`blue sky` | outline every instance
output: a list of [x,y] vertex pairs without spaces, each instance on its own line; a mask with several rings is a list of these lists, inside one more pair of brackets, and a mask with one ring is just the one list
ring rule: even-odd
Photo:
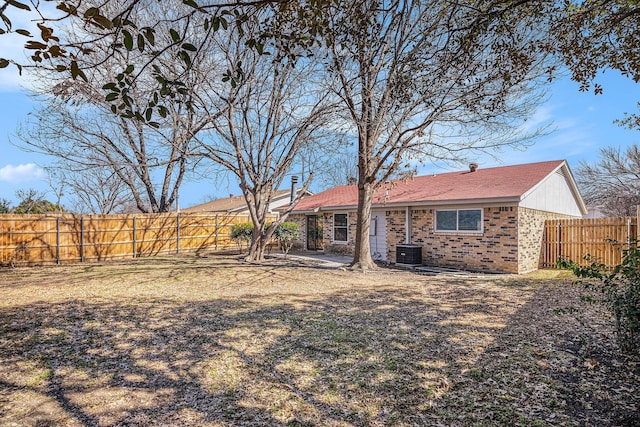
[[[574,172],[580,161],[592,162],[598,159],[599,148],[607,146],[626,147],[640,142],[640,132],[624,129],[613,123],[614,119],[623,117],[623,112],[636,112],[636,105],[640,98],[640,86],[614,72],[608,72],[599,76],[598,81],[604,85],[604,95],[579,92],[578,85],[567,78],[555,81],[552,85],[548,101],[540,105],[530,122],[543,124],[552,123],[553,132],[537,139],[533,145],[524,150],[505,150],[496,155],[497,159],[487,156],[477,159],[481,167],[488,167],[560,159],[567,159]],[[32,188],[46,192],[51,200],[55,199],[42,167],[52,162],[48,157],[34,153],[23,152],[8,142],[19,124],[35,106],[34,102],[20,86],[26,82],[18,77],[14,67],[0,70],[0,197],[15,201],[15,190]],[[184,183],[180,193],[180,205],[184,207],[202,203],[205,196],[227,197],[230,193],[240,194],[236,183],[228,179],[217,182],[201,179],[200,181]],[[435,169],[431,164],[420,168],[419,173],[444,172],[442,168]],[[453,166],[447,170],[461,170],[466,166]]]

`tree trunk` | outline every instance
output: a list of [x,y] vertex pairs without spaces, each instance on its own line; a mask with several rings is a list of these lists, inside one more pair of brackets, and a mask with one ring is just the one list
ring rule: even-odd
[[251,241],[249,244],[248,253],[246,257],[245,256],[245,261],[252,262],[262,262],[263,260],[259,254],[259,249],[261,237],[261,233],[259,229],[260,225],[254,222],[254,227]]
[[352,269],[363,270],[369,270],[378,268],[371,258],[370,245],[370,238],[369,234],[370,230],[371,212],[371,208],[373,197],[375,191],[372,184],[367,181],[358,183],[358,204],[356,230],[354,258],[351,267]]
[[270,239],[273,234],[271,230],[267,229],[260,233],[260,225],[256,224],[254,227],[254,233],[252,236],[252,240],[249,247],[249,252],[245,259],[246,261],[251,262],[255,262],[260,263],[264,261],[264,257],[267,250],[267,246]]
[[[249,209],[251,214],[254,225],[251,242],[249,248],[249,252],[245,259],[247,262],[256,262],[260,263],[264,261],[264,257],[269,239],[273,233],[274,227],[266,228],[269,201],[270,197],[262,192],[256,192],[251,194],[255,202],[255,207]],[[245,195],[245,199],[249,205],[251,198]]]

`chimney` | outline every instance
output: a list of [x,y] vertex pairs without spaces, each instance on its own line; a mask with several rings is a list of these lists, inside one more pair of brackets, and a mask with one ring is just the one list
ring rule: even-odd
[[469,171],[471,172],[475,172],[478,168],[478,164],[476,163],[470,163],[469,166]]
[[298,176],[292,176],[291,179],[291,189],[290,202],[293,203],[297,194],[297,190]]

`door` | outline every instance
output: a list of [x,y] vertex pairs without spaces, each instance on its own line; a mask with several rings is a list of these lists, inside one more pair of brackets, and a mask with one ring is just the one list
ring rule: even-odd
[[370,233],[370,247],[371,255],[373,260],[383,261],[387,261],[386,236],[386,215],[385,211],[372,211],[371,216]]
[[320,217],[316,215],[308,215],[306,225],[307,234],[306,238],[307,244],[307,250],[313,250],[315,251],[323,249],[323,232]]

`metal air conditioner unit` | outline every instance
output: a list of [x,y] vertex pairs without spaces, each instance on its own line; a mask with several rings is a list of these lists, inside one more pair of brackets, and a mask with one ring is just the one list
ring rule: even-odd
[[401,244],[396,246],[396,265],[405,266],[418,266],[422,265],[422,246],[411,244]]

